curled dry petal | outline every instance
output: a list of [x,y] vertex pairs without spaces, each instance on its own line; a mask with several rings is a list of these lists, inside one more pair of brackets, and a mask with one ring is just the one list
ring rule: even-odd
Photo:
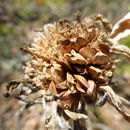
[[77,66],[79,65],[73,67],[75,68],[77,72],[87,74],[87,72],[84,67],[83,69],[83,66]]
[[[51,73],[53,77],[55,82],[57,83],[62,82],[65,80],[65,76],[63,75],[65,75],[65,71],[63,67],[59,64],[55,62],[51,63],[54,65],[51,67]],[[62,76],[59,76],[60,75]]]

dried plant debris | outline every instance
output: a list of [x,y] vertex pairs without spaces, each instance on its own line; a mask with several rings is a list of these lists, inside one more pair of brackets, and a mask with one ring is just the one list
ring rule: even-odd
[[[28,95],[36,92],[40,90],[42,91],[42,99],[44,118],[44,126],[48,128],[54,128],[58,126],[62,128],[68,127],[69,128],[73,128],[73,123],[75,120],[82,124],[84,120],[88,119],[86,112],[85,105],[90,104],[95,104],[95,106],[102,106],[107,100],[111,104],[130,122],[130,115],[124,110],[123,104],[128,104],[128,101],[124,103],[124,101],[115,94],[110,86],[117,60],[112,57],[119,53],[129,58],[130,58],[130,49],[125,46],[119,45],[117,42],[116,46],[113,34],[114,30],[110,35],[111,25],[102,15],[95,15],[91,17],[83,18],[78,15],[76,21],[72,21],[65,19],[59,21],[52,24],[45,24],[43,30],[37,31],[34,36],[33,41],[29,46],[24,46],[24,50],[31,55],[31,59],[26,64],[24,68],[24,77],[21,82],[22,83],[14,81],[9,83],[7,87],[9,91],[6,96],[9,96],[14,89],[21,84],[22,87],[19,95]],[[32,101],[31,104],[42,103],[40,102]],[[101,98],[104,93],[104,95],[102,99],[99,98]],[[21,100],[20,98],[16,97]]]

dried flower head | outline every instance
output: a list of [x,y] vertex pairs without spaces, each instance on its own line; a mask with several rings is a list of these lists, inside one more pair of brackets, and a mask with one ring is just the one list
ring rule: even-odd
[[[25,68],[24,80],[30,84],[32,88],[36,88],[44,90],[44,103],[51,102],[55,101],[56,105],[56,111],[61,115],[68,121],[71,117],[73,120],[80,119],[85,119],[88,117],[78,113],[84,103],[95,103],[98,98],[98,94],[102,92],[106,92],[105,87],[101,86],[107,86],[110,84],[115,66],[115,62],[112,57],[117,52],[121,49],[113,48],[113,44],[108,40],[108,34],[107,30],[110,30],[111,25],[100,15],[96,17],[85,18],[83,19],[78,15],[76,21],[70,21],[66,19],[57,22],[52,24],[48,24],[44,26],[43,30],[36,32],[33,42],[27,47],[22,49],[30,54],[31,54],[31,60],[27,62]],[[45,124],[49,124],[51,116],[47,118]],[[74,116],[74,112],[78,112]],[[63,112],[62,115],[59,110]],[[101,28],[101,22],[103,26]],[[105,97],[104,99],[109,99]]]
[[49,90],[52,96],[57,97],[58,106],[64,109],[68,109],[74,111],[77,109],[79,103],[82,97],[87,98],[91,97],[91,99],[95,101],[96,99],[99,86],[109,84],[110,81],[113,74],[114,62],[111,57],[112,57],[113,53],[110,46],[109,42],[105,41],[107,38],[104,32],[101,32],[96,26],[96,22],[91,19],[82,19],[84,20],[78,18],[77,21],[62,20],[53,24],[49,24],[45,25],[43,31],[37,33],[37,35],[34,39],[34,42],[27,48],[28,52],[32,55],[32,59],[26,64],[25,71],[25,76],[24,76],[27,81],[31,82],[33,86],[42,88],[47,91]]

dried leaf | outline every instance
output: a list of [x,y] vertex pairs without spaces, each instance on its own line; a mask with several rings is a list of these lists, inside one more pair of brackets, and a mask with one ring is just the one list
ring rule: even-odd
[[88,116],[80,113],[73,112],[69,110],[64,110],[64,111],[68,116],[74,120],[84,120],[88,119]]

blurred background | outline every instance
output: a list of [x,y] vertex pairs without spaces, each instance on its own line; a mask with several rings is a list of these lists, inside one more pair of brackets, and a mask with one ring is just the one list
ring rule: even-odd
[[[102,14],[113,24],[124,16],[130,9],[130,0],[0,0],[0,130],[43,130],[42,125],[42,115],[41,117],[42,108],[40,105],[31,107],[26,111],[24,112],[23,116],[19,119],[16,118],[16,111],[19,110],[23,103],[19,103],[16,99],[6,98],[2,95],[5,93],[5,85],[11,80],[15,79],[19,79],[22,75],[22,67],[23,63],[27,60],[27,56],[22,53],[19,48],[24,44],[25,44],[30,40],[28,40],[31,36],[32,31],[42,28],[45,23],[54,22],[61,18],[66,18],[73,19],[78,11],[82,14],[83,17],[91,15],[91,14],[100,13]],[[130,125],[123,118],[113,107],[107,104],[100,108],[94,108],[93,106],[89,106],[92,111],[89,114],[92,121],[91,125],[93,130],[130,130]],[[113,82],[114,82],[113,89],[120,95],[130,100],[130,65],[128,64],[128,60],[121,56],[122,62],[120,62],[117,67]],[[130,47],[130,35],[124,40],[123,40],[121,44],[124,44]]]

